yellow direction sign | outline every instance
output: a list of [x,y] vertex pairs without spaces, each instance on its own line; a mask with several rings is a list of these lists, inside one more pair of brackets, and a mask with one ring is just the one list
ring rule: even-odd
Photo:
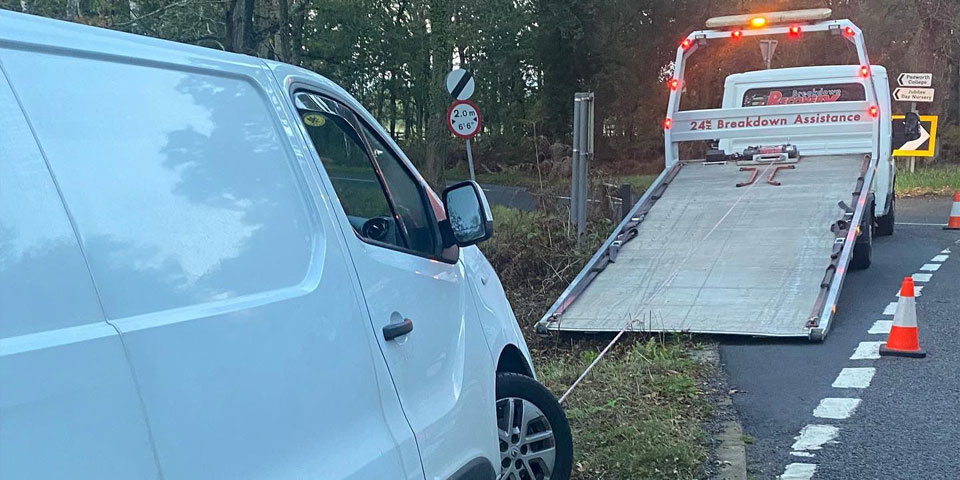
[[[935,152],[935,142],[936,138],[938,117],[934,115],[920,115],[920,137],[914,140],[907,141],[901,145],[894,145],[893,157],[933,157]],[[905,115],[891,115],[892,120],[903,120]]]

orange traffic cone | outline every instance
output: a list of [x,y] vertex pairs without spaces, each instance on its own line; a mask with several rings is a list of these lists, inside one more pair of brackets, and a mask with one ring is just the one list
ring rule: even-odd
[[892,326],[886,343],[880,347],[880,354],[885,355],[921,358],[926,357],[926,352],[922,351],[919,346],[915,299],[914,294],[914,285],[912,277],[905,277],[902,283],[899,299]]
[[950,215],[946,227],[943,229],[952,230],[960,230],[960,192],[954,194],[953,202]]

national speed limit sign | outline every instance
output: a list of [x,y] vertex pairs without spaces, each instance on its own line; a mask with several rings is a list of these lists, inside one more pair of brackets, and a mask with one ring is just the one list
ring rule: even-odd
[[460,138],[469,139],[479,133],[481,126],[481,116],[476,106],[469,101],[464,100],[453,102],[448,109],[447,116],[447,126],[454,135]]

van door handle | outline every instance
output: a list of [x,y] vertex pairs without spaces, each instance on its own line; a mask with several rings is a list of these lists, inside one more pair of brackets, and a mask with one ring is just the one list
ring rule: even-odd
[[389,341],[409,333],[413,330],[413,322],[409,319],[404,319],[402,322],[389,324],[383,327],[383,335],[385,340]]

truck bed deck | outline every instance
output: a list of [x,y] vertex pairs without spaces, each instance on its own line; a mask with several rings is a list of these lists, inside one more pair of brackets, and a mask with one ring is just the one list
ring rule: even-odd
[[[756,182],[748,186],[736,187],[750,176],[733,161],[722,164],[684,163],[635,226],[635,237],[610,250],[611,240],[604,245],[608,259],[600,269],[590,264],[577,280],[587,284],[570,287],[540,324],[548,330],[591,332],[619,331],[629,323],[628,330],[655,332],[689,332],[787,337],[800,337],[810,335],[809,319],[824,288],[823,281],[838,239],[830,227],[845,216],[839,202],[849,203],[865,166],[862,154],[800,158],[792,170],[781,170],[776,177],[781,186],[770,185],[765,181],[772,168],[761,164]],[[836,268],[841,277],[846,265]]]

